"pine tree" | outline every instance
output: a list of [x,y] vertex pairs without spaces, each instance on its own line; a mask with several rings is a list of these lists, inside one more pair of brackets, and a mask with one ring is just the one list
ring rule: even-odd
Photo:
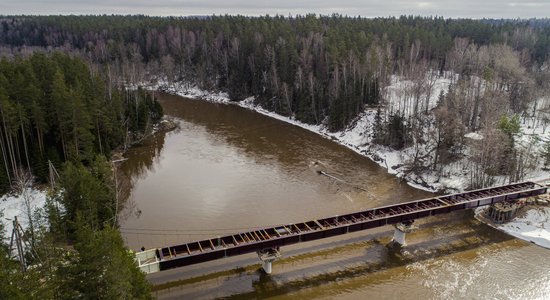
[[150,293],[150,287],[143,274],[134,263],[132,256],[124,246],[120,233],[115,229],[108,226],[101,230],[94,230],[84,223],[77,220],[77,228],[75,246],[76,254],[69,265],[59,269],[58,274],[65,276],[67,282],[61,287],[61,294],[68,299],[80,298],[97,299],[152,299]]

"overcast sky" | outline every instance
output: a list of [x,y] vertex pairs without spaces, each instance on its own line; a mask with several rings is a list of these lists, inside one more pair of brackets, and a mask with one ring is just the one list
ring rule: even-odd
[[439,0],[410,1],[400,0],[264,0],[126,0],[119,1],[113,0],[0,0],[0,14],[133,14],[139,14],[163,16],[179,16],[225,14],[260,15],[271,14],[292,15],[309,13],[324,14],[338,13],[351,16],[362,16],[366,17],[385,16],[414,15],[475,18],[513,18],[550,17],[550,0]]

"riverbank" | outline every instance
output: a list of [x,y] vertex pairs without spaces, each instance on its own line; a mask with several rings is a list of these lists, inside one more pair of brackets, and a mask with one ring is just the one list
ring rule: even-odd
[[143,136],[138,140],[131,143],[125,147],[124,146],[120,146],[115,149],[111,152],[111,162],[121,161],[126,160],[124,156],[127,151],[133,147],[141,145],[144,140],[152,136],[159,134],[167,133],[174,130],[178,128],[178,123],[173,117],[163,116],[161,120],[157,123],[153,124],[151,131],[147,134]]
[[[29,210],[32,217],[34,218],[42,213],[46,204],[47,194],[46,190],[36,186],[27,188],[23,193],[18,194],[12,193],[5,194],[0,197],[0,221],[4,227],[3,238],[9,242],[13,229],[13,219],[17,218],[23,230],[28,229],[29,219]],[[154,124],[150,135],[152,135],[169,132],[178,128],[178,124],[172,117],[164,117],[158,124]],[[112,151],[111,161],[123,160],[125,151],[122,149]],[[140,143],[131,144],[130,148]],[[29,207],[26,206],[28,202]]]
[[545,248],[550,249],[550,207],[531,207],[529,210],[525,211],[523,215],[516,217],[515,219],[508,223],[498,226],[499,229],[517,238],[528,241]]
[[519,210],[515,218],[508,222],[501,224],[496,224],[484,216],[487,209],[486,207],[479,208],[475,210],[476,219],[498,230],[506,233],[519,239],[530,242],[546,249],[550,249],[550,198],[548,194],[542,196],[538,196],[528,201],[526,205]]
[[[461,152],[461,159],[445,165],[439,173],[427,168],[420,172],[410,172],[410,164],[415,157],[433,155],[427,145],[423,144],[399,150],[373,143],[375,118],[377,113],[377,108],[367,108],[354,119],[345,129],[335,132],[331,132],[323,125],[316,125],[306,124],[296,120],[292,117],[283,116],[265,109],[255,103],[253,96],[239,101],[231,101],[226,93],[205,91],[186,83],[168,83],[163,81],[148,86],[150,90],[158,90],[187,98],[204,100],[210,102],[236,105],[294,125],[316,133],[349,148],[358,153],[367,157],[385,169],[389,173],[401,178],[413,187],[431,192],[442,193],[448,193],[461,192],[469,188],[471,172],[470,168],[471,164],[468,145]],[[546,132],[544,124],[533,118],[525,118],[521,125],[522,134],[517,137],[517,147],[533,149],[535,154],[543,151],[544,145],[543,141],[550,138],[550,131]],[[408,92],[412,83],[393,75],[391,85],[385,89],[384,94],[387,99],[387,107],[394,110],[408,102],[402,99]],[[439,95],[446,92],[453,79],[453,74],[445,74],[435,80],[426,105],[429,110],[437,106]],[[550,172],[544,169],[541,162],[538,167],[526,174],[525,180],[538,180],[550,177]],[[494,186],[507,184],[507,178],[500,176],[496,176]],[[473,136],[483,138],[475,132],[465,134],[465,138],[469,139]],[[424,130],[429,131],[430,127]]]
[[156,124],[153,125],[153,129],[152,134],[166,133],[176,129],[178,128],[178,123],[172,117],[164,116],[161,121]]
[[330,132],[324,125],[315,125],[303,123],[292,118],[269,111],[254,103],[254,97],[250,97],[240,101],[231,101],[226,93],[218,92],[209,92],[184,83],[161,83],[147,86],[152,90],[157,90],[187,98],[239,106],[302,128],[313,132],[342,145],[362,155],[367,157],[382,167],[386,169],[389,174],[395,175],[406,180],[408,184],[416,188],[431,192],[441,191],[441,187],[435,184],[431,184],[423,180],[417,180],[413,177],[407,176],[403,167],[406,152],[400,153],[397,151],[393,151],[387,147],[378,146],[371,143],[374,120],[376,113],[376,109],[367,109],[358,116],[346,129],[335,132]]

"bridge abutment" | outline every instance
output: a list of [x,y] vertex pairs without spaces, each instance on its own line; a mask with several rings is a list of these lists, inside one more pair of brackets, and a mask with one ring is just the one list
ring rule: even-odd
[[496,224],[500,224],[508,222],[514,218],[515,218],[517,212],[523,205],[523,201],[516,202],[502,202],[496,203],[490,206],[487,212],[487,216]]
[[276,260],[281,257],[280,247],[275,247],[277,248],[272,248],[264,249],[260,251],[257,252],[258,256],[262,262],[263,263],[262,267],[265,273],[267,274],[271,274],[272,272],[272,263]]

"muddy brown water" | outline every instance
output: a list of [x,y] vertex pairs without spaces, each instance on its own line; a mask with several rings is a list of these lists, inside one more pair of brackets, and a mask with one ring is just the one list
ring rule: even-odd
[[[121,192],[127,200],[121,215],[121,228],[126,244],[133,249],[159,247],[244,231],[250,228],[289,223],[342,214],[373,207],[429,197],[429,193],[415,189],[391,175],[370,160],[342,146],[308,131],[236,106],[210,103],[164,94],[156,94],[166,114],[177,118],[180,129],[153,137],[126,153],[127,160],[118,167]],[[396,299],[550,299],[550,251],[511,238],[476,221],[468,211],[445,216],[422,220],[417,231],[408,235],[408,246],[403,249],[390,249],[386,245],[391,238],[391,227],[375,230],[315,243],[308,243],[283,249],[283,259],[274,264],[272,276],[266,276],[258,271],[257,259],[252,254],[236,259],[187,267],[148,276],[154,284],[176,281],[180,282],[156,292],[157,297],[166,299],[255,298],[307,299],[314,298],[346,298],[351,299],[373,297]],[[339,179],[321,175],[318,171],[323,171]]]

